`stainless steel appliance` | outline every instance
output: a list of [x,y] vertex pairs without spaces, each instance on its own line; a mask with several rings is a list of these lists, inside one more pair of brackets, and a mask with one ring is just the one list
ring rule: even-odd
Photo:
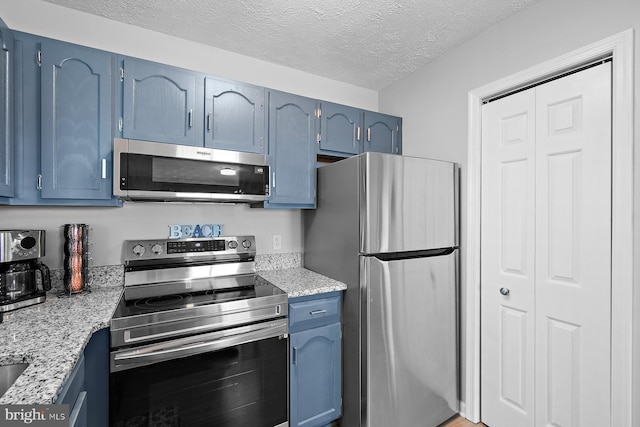
[[114,142],[114,176],[117,180],[114,186],[114,195],[128,201],[168,201],[254,203],[264,201],[269,192],[269,169],[264,155],[198,147],[116,138]]
[[304,263],[307,268],[348,284],[343,307],[344,332],[343,337],[343,425],[350,427],[370,427],[407,426],[435,427],[458,412],[457,294],[458,247],[458,170],[454,163],[376,153],[366,153],[318,168],[317,210],[306,211],[304,219],[305,239]]
[[125,291],[111,321],[110,386],[110,425],[115,426],[153,426],[288,427],[288,299],[285,292],[255,274],[255,238],[251,236],[232,237],[129,241],[125,242]]
[[46,298],[46,291],[51,289],[49,268],[38,259],[45,255],[45,230],[0,230],[0,322],[3,313],[13,310],[44,302]]

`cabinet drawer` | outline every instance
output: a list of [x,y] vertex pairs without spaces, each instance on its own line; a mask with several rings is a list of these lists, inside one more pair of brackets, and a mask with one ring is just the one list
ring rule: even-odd
[[334,296],[298,302],[293,302],[289,304],[289,326],[290,332],[293,332],[305,329],[312,328],[336,322],[340,320],[341,301],[341,296]]
[[72,409],[80,393],[84,390],[85,378],[84,355],[81,355],[69,378],[67,380],[63,386],[61,392],[56,400],[56,404],[69,404]]

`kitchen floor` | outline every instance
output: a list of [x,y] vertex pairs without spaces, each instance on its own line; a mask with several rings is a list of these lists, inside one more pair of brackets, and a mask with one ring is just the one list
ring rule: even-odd
[[463,418],[458,416],[447,423],[441,426],[442,427],[488,427],[482,423],[475,424]]

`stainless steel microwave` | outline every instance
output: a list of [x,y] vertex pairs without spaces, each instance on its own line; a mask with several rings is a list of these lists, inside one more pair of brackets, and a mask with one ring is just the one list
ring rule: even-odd
[[264,201],[269,192],[269,169],[264,155],[198,147],[116,138],[114,142],[114,195],[128,201],[162,201],[252,203]]

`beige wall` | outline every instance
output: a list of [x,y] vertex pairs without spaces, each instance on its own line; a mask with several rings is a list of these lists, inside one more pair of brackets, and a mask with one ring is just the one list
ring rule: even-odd
[[[504,77],[630,28],[635,28],[635,96],[636,112],[640,95],[640,45],[637,34],[640,29],[640,0],[543,0],[491,28],[472,40],[451,51],[408,77],[382,90],[379,97],[380,110],[403,117],[404,154],[456,161],[462,165],[462,243],[466,235],[466,174],[467,152],[468,92]],[[635,296],[635,336],[639,337],[635,343],[635,366],[640,366],[640,290]],[[640,371],[635,372],[636,385],[635,426],[640,424]],[[636,227],[636,255],[640,249],[640,227]],[[640,197],[636,197],[635,204],[636,220],[640,211]],[[463,300],[466,274],[462,261]],[[636,256],[635,271],[640,271],[640,257]],[[636,150],[636,165],[640,164],[640,150]],[[636,113],[635,126],[639,130],[640,120]],[[634,183],[639,184],[637,174]],[[465,250],[463,246],[462,253],[464,260]]]
[[[1,0],[0,16],[12,29],[204,72],[215,76],[233,79],[297,94],[377,111],[377,92],[199,44],[68,9],[37,0]],[[47,255],[44,261],[55,269],[62,265],[61,226],[66,223],[79,222],[87,223],[94,227],[94,265],[109,265],[121,263],[123,239],[156,238],[167,236],[169,224],[223,223],[227,235],[241,233],[256,234],[258,253],[272,253],[272,234],[282,235],[282,252],[299,252],[303,250],[301,216],[300,210],[251,209],[244,205],[206,205],[126,204],[124,208],[88,208],[0,207],[0,229],[23,228],[41,228],[47,231]]]

